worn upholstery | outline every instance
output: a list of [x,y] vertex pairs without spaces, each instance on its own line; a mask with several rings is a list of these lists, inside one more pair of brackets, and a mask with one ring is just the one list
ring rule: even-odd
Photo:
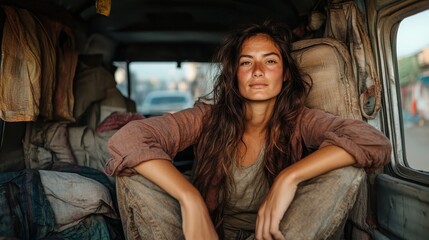
[[362,119],[361,117],[358,100],[357,83],[354,77],[349,53],[343,44],[334,39],[328,38],[318,38],[298,41],[293,43],[293,50],[292,55],[300,69],[306,74],[304,78],[307,81],[312,82],[312,86],[307,97],[305,104],[310,108],[314,108],[321,109],[344,118],[358,119]]

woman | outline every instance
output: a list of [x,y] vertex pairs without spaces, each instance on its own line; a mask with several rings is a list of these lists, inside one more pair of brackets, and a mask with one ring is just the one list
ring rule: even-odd
[[[307,87],[291,56],[291,42],[290,33],[286,27],[269,22],[260,25],[251,25],[232,34],[226,39],[216,55],[215,62],[220,62],[220,72],[213,91],[212,105],[198,101],[194,108],[176,113],[129,123],[110,139],[109,148],[113,158],[106,164],[106,173],[110,175],[124,175],[133,177],[117,177],[117,188],[122,221],[128,238],[135,238],[139,235],[145,239],[215,239],[219,238],[236,239],[249,237],[259,239],[283,239],[286,234],[291,231],[283,218],[294,198],[298,185],[330,171],[352,165],[370,170],[381,167],[389,161],[390,147],[388,139],[381,133],[364,122],[355,120],[345,120],[319,110],[308,109],[303,106]],[[191,145],[195,145],[196,163],[191,183],[172,165],[171,160],[176,153]]]

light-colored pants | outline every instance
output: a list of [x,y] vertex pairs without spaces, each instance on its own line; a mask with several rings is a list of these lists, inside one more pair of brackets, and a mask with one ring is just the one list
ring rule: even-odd
[[[333,171],[300,184],[292,203],[281,221],[281,230],[286,239],[302,239],[306,240],[315,239],[334,239],[338,237],[345,222],[348,213],[355,201],[358,188],[363,179],[365,174],[363,170],[352,167],[347,167]],[[117,177],[116,182],[119,208],[124,231],[127,239],[166,239],[171,240],[184,239],[181,223],[182,222],[179,204],[176,200],[150,181],[139,175],[128,177]],[[253,239],[255,235],[238,232],[235,239]]]

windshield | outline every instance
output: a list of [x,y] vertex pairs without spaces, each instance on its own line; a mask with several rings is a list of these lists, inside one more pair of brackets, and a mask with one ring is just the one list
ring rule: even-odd
[[[192,106],[199,97],[209,94],[212,89],[212,84],[214,73],[214,64],[205,62],[184,62],[180,63],[174,62],[131,62],[129,65],[130,75],[127,81],[126,70],[126,62],[116,62],[117,70],[115,74],[115,78],[117,82],[117,86],[124,95],[129,97],[135,101],[138,112],[150,115],[154,114],[158,115],[167,112],[174,112]],[[167,104],[174,105],[174,109],[167,109],[161,105]],[[160,109],[153,109],[158,107]]]

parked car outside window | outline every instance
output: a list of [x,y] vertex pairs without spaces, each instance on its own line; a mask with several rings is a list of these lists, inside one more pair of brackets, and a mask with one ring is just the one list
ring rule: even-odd
[[148,94],[139,108],[142,112],[142,114],[146,116],[150,116],[161,115],[165,113],[173,113],[193,106],[194,102],[190,93],[183,91],[178,91],[161,90],[157,91],[153,91]]

